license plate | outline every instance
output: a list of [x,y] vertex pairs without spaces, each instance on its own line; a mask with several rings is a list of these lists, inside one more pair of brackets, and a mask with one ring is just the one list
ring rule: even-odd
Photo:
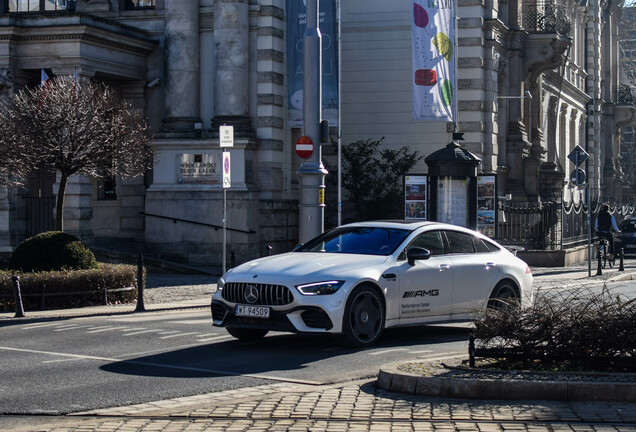
[[240,316],[258,318],[265,318],[263,319],[269,318],[270,312],[270,308],[268,307],[251,306],[241,305],[235,305],[235,315]]

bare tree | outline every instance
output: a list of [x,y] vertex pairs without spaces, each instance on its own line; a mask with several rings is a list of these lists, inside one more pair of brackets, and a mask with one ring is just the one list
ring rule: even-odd
[[15,93],[5,107],[0,108],[0,169],[5,183],[16,183],[39,168],[59,171],[60,177],[56,211],[56,229],[62,232],[65,189],[69,177],[76,174],[99,178],[136,176],[145,172],[151,165],[150,135],[146,121],[127,101],[119,97],[114,90],[105,85],[86,80],[77,82],[71,77],[57,77],[44,87],[26,88]]

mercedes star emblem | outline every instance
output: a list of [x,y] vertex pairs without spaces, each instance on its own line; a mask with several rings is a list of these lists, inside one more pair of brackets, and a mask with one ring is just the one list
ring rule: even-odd
[[253,285],[248,285],[244,290],[244,297],[248,304],[254,304],[257,302],[258,298],[258,291],[257,287]]

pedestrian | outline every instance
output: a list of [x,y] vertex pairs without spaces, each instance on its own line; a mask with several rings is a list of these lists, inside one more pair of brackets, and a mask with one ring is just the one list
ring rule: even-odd
[[609,248],[610,260],[614,260],[614,241],[612,231],[618,232],[619,230],[615,219],[613,215],[609,213],[609,207],[607,204],[603,204],[597,216],[595,224],[595,230],[599,237],[603,237],[607,239],[609,243]]

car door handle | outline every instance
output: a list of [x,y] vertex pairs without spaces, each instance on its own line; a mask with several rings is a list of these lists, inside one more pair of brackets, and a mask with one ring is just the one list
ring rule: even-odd
[[489,262],[485,264],[485,268],[488,270],[492,268],[497,266],[497,264],[493,262]]
[[447,264],[440,264],[438,267],[439,271],[444,271],[449,270],[451,266]]

